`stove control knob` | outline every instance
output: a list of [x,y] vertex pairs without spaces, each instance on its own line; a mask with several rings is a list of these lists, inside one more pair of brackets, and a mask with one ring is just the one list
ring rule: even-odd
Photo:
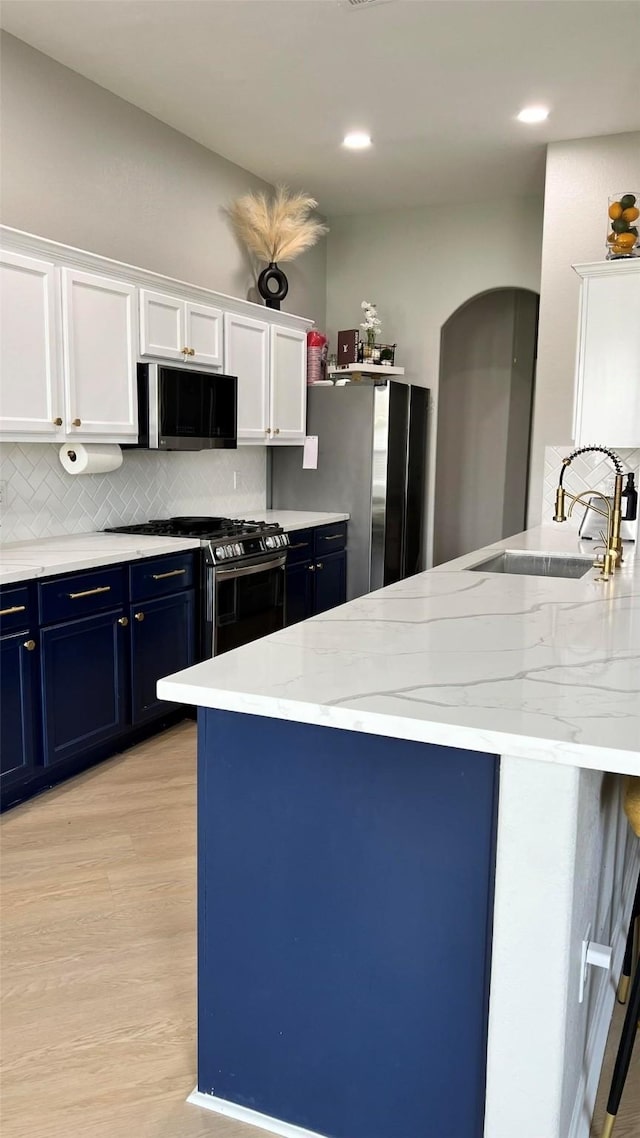
[[280,535],[280,539],[281,545],[285,547],[289,545],[289,539],[288,535],[284,533]]
[[224,560],[226,554],[225,547],[218,547],[215,552],[216,560]]
[[238,556],[242,556],[244,551],[242,545],[238,543],[234,547],[234,551],[237,557]]
[[265,539],[265,544],[266,548],[270,549],[275,547],[276,543],[276,539],[268,535]]
[[225,547],[227,557],[230,557],[234,555],[234,546],[230,544]]

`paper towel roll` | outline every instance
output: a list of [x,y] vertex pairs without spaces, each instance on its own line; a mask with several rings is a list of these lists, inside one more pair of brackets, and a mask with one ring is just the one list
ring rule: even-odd
[[123,462],[123,457],[121,449],[117,444],[95,444],[67,443],[61,446],[59,453],[60,460],[66,472],[73,475],[82,474],[101,474],[113,471],[119,468]]

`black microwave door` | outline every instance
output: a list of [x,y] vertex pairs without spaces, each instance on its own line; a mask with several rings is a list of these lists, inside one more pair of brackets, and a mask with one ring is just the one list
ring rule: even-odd
[[197,450],[236,447],[237,377],[188,370],[160,367],[158,371],[158,397],[159,415],[158,446],[163,449]]

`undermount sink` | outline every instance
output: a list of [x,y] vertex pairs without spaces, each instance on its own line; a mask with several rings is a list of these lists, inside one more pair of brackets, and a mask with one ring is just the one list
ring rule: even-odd
[[507,550],[493,555],[474,565],[467,568],[471,571],[475,571],[534,576],[569,578],[582,578],[593,566],[593,559],[587,556],[546,553],[534,553],[526,551]]

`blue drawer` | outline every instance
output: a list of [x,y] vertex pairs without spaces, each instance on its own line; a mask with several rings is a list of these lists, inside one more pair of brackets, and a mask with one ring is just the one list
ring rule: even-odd
[[63,620],[84,617],[107,608],[116,608],[125,602],[125,575],[123,566],[117,566],[51,579],[39,584],[40,624],[47,625]]
[[314,558],[314,529],[310,528],[305,530],[293,531],[288,534],[290,543],[288,549],[287,560],[287,564],[292,564]]
[[32,590],[26,585],[22,584],[14,587],[6,587],[0,590],[0,633],[4,634],[26,628],[33,623],[37,623],[36,616],[36,607],[33,601]]
[[138,561],[130,565],[130,600],[135,603],[143,600],[193,587],[194,581],[194,553],[190,551],[184,554],[174,554],[151,560]]
[[315,536],[315,546],[314,550],[315,556],[319,556],[339,551],[345,548],[347,537],[347,527],[346,522],[339,522],[331,525],[327,525],[316,528],[314,532]]

